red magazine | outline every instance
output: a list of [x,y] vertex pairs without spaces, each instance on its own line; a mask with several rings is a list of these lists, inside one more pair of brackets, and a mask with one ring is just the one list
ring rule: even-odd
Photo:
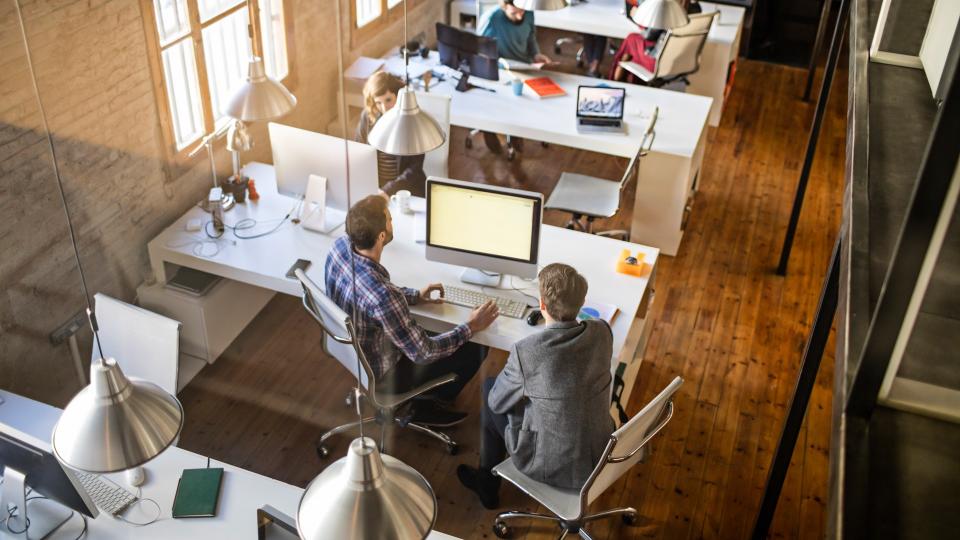
[[566,95],[566,92],[549,77],[538,77],[525,80],[525,83],[534,93],[538,98],[546,98]]

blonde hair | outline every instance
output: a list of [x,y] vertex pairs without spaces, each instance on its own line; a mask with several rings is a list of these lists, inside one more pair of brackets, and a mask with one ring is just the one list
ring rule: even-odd
[[363,88],[364,106],[371,127],[381,115],[374,98],[390,92],[396,95],[404,86],[403,80],[396,76],[384,71],[378,71],[368,78]]
[[539,287],[542,301],[549,315],[557,321],[574,321],[583,305],[588,288],[587,280],[571,266],[560,263],[552,263],[543,268],[539,274]]

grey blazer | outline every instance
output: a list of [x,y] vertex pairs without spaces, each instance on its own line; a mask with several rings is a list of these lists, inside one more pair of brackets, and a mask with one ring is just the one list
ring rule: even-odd
[[550,324],[541,332],[517,342],[512,348],[508,359],[487,398],[491,411],[508,416],[508,425],[504,436],[507,449],[519,470],[534,479],[559,488],[578,489],[583,485],[596,465],[615,426],[610,413],[612,333],[606,322],[594,320],[585,322],[570,321]]

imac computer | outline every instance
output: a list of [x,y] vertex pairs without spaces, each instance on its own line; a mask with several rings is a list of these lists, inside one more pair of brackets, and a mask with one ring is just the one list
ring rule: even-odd
[[464,74],[495,81],[499,81],[499,57],[496,40],[489,37],[479,36],[471,32],[462,30],[446,24],[438,22],[436,26],[440,62],[444,65],[459,71]]
[[467,267],[461,277],[462,282],[487,286],[497,285],[501,273],[531,279],[537,276],[543,196],[539,193],[462,181],[430,177],[427,181],[427,196],[426,259]]
[[[4,539],[4,533],[14,533],[25,530],[25,538],[44,538],[64,525],[73,515],[72,509],[93,519],[99,514],[97,508],[78,480],[61,464],[49,450],[39,448],[12,428],[0,422],[0,473],[4,479],[0,494],[0,509],[5,519],[0,537]],[[28,487],[34,490],[26,497]]]
[[[306,197],[309,177],[312,175],[327,178],[325,193],[324,232],[329,232],[343,223],[349,207],[347,197],[347,171],[345,165],[344,139],[271,122],[268,127],[278,190],[280,194],[298,198]],[[349,152],[349,168],[351,184],[351,203],[370,195],[378,193],[379,188],[377,151],[371,146],[353,141],[347,141]],[[301,215],[311,212],[314,201],[305,201]]]

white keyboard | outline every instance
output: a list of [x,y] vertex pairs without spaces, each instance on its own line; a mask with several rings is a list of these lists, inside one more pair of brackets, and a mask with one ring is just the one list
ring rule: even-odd
[[470,308],[474,308],[490,300],[494,301],[500,311],[500,314],[509,317],[519,319],[523,317],[528,307],[525,303],[512,299],[490,295],[477,291],[444,284],[444,301],[448,303]]
[[92,500],[100,510],[114,516],[120,513],[137,500],[133,494],[114,483],[104,480],[99,475],[76,471],[72,471]]

